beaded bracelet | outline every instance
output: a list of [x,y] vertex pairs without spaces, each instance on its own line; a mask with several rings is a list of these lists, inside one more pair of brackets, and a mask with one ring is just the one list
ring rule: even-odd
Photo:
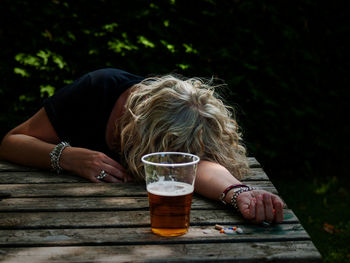
[[221,194],[219,197],[219,199],[222,203],[226,205],[227,204],[224,200],[229,191],[236,188],[241,187],[248,187],[247,185],[241,184],[233,184],[235,185],[231,185],[226,188]]
[[237,204],[237,199],[238,197],[241,193],[251,191],[256,189],[255,187],[247,186],[243,187],[240,187],[240,189],[236,191],[235,192],[231,199],[231,204],[234,208],[236,210],[239,212],[240,212]]
[[51,152],[50,151],[51,165],[52,169],[58,173],[58,174],[63,170],[61,166],[59,164],[60,158],[62,153],[65,148],[70,146],[71,145],[67,142],[62,142],[58,144],[57,144]]

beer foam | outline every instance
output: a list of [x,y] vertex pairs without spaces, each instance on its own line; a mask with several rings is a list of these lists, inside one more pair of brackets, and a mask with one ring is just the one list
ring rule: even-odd
[[173,181],[159,181],[161,182],[156,182],[148,184],[147,187],[147,191],[151,193],[156,195],[167,196],[177,196],[186,195],[191,193],[194,191],[194,187],[191,185],[186,183]]

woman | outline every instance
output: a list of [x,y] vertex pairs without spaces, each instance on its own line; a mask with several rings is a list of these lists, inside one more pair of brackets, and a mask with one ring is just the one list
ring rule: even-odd
[[115,183],[135,180],[139,181],[144,179],[141,157],[146,153],[164,151],[174,151],[189,152],[197,155],[202,159],[198,166],[195,191],[201,195],[233,205],[246,219],[256,223],[269,222],[281,222],[283,218],[283,202],[279,197],[271,193],[244,185],[239,181],[248,170],[245,148],[241,144],[241,140],[236,121],[232,118],[229,109],[216,97],[212,87],[195,78],[184,80],[171,76],[155,77],[146,79],[121,70],[108,68],[88,73],[70,85],[59,90],[56,94],[45,101],[43,107],[33,116],[12,130],[4,137],[0,146],[0,158],[21,164],[43,168],[52,168],[58,172],[64,169],[96,183],[105,182]]

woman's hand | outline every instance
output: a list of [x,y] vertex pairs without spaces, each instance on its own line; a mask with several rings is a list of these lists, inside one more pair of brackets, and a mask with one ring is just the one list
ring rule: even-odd
[[[116,183],[132,181],[132,177],[127,174],[125,170],[120,164],[103,153],[83,148],[73,147],[68,147],[63,150],[60,160],[60,165],[64,170],[72,171],[76,173],[82,177],[87,179],[93,182],[98,183],[103,180],[105,182]],[[106,172],[108,175],[102,179],[98,179],[95,177],[99,176],[102,170]]]
[[240,194],[237,198],[237,204],[240,211],[244,218],[251,221],[255,223],[261,223],[265,222],[270,223],[281,223],[283,220],[283,208],[284,204],[282,200],[276,195],[266,191],[262,190],[251,190],[253,191],[244,192]]

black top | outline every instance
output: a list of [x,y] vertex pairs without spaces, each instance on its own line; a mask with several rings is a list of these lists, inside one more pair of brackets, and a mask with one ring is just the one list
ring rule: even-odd
[[110,155],[111,154],[107,146],[105,137],[106,133],[106,128],[108,120],[115,103],[121,94],[127,89],[133,85],[140,82],[143,78],[118,69],[108,68],[94,71],[84,75],[73,83],[65,87],[58,90],[55,94],[44,101],[44,107],[50,121],[58,135],[61,141],[68,141],[72,146],[81,147],[103,152]]

